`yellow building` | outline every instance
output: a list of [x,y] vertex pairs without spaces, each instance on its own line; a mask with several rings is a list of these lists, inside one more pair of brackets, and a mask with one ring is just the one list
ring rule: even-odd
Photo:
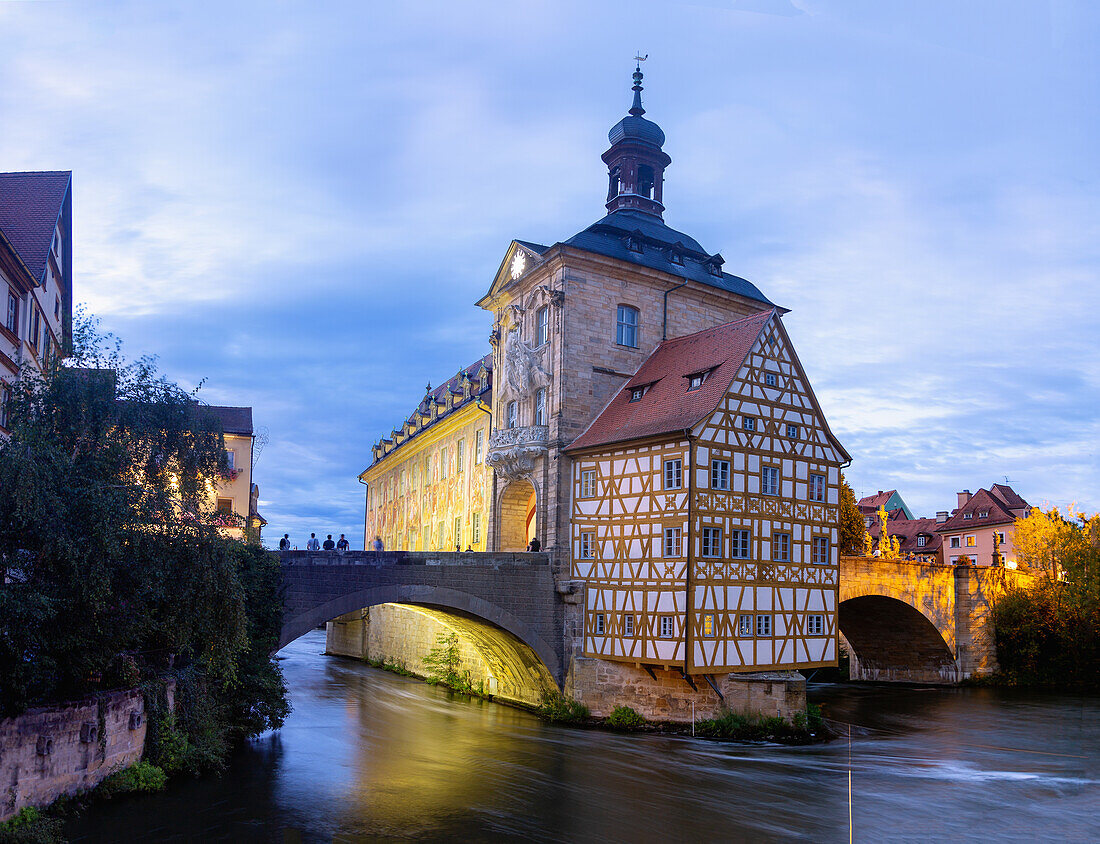
[[204,410],[217,417],[223,430],[229,467],[228,475],[221,479],[212,493],[215,513],[214,520],[224,534],[233,538],[242,539],[246,538],[246,526],[250,527],[256,541],[260,540],[262,528],[267,523],[258,512],[259,487],[254,483],[253,470],[255,438],[251,407],[205,406]]
[[366,547],[378,536],[389,550],[486,551],[488,501],[491,493],[492,471],[485,463],[492,387],[491,358],[487,356],[464,369],[433,391],[430,386],[414,413],[397,429],[373,447],[373,464],[358,477],[367,487],[365,518]]

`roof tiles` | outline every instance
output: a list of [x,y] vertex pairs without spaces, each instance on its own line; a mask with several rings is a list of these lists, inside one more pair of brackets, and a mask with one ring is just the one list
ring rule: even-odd
[[32,172],[0,173],[0,228],[38,283],[42,282],[55,230],[71,180],[71,171],[42,171]]

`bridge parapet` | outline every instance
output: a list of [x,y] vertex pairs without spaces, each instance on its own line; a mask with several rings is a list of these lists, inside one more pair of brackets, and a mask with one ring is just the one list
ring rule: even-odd
[[549,555],[542,553],[510,552],[472,552],[350,551],[296,551],[279,551],[283,566],[367,566],[376,568],[390,566],[459,566],[500,568],[504,566],[550,566]]

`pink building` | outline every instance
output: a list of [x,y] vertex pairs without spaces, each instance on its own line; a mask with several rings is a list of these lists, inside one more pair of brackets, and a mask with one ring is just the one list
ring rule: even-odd
[[968,489],[958,493],[958,508],[948,517],[946,512],[938,514],[940,523],[935,532],[942,538],[942,558],[945,563],[958,564],[965,556],[973,565],[986,566],[996,564],[994,548],[997,544],[1002,564],[1015,569],[1017,562],[1013,539],[1016,518],[1026,517],[1032,509],[1010,486],[995,483],[989,490],[981,489],[972,495]]

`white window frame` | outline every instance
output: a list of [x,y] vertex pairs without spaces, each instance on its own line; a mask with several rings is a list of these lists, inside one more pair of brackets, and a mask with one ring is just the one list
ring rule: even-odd
[[749,416],[742,416],[742,427],[745,431],[754,432],[756,431],[755,421],[756,422],[755,417]]
[[810,474],[809,479],[809,500],[815,502],[825,502],[826,498],[826,476],[819,474]]
[[595,559],[594,551],[595,549],[595,533],[590,531],[585,531],[580,533],[579,559]]
[[777,387],[777,377],[775,373],[771,372],[765,372],[765,386],[770,387]]
[[549,339],[549,306],[544,306],[536,312],[536,334],[535,339],[537,347],[547,343]]
[[18,328],[18,322],[19,300],[15,295],[13,291],[9,287],[8,294],[8,303],[5,326],[18,337],[19,333]]
[[595,469],[581,470],[581,483],[580,498],[592,498],[597,496],[597,473]]
[[677,490],[682,489],[682,459],[678,458],[665,460],[663,464],[663,470],[664,490]]
[[[703,637],[708,638],[715,638],[717,635],[717,621],[714,613],[704,613],[702,616],[701,632]],[[707,632],[708,623],[710,627],[710,632]]]
[[594,613],[594,635],[604,635],[605,631],[605,613]]
[[737,635],[740,637],[752,637],[754,629],[753,614],[740,614],[738,617],[738,622]]
[[231,471],[236,469],[236,449],[226,449],[226,455],[227,463],[228,467]]
[[786,436],[790,439],[800,439],[800,427],[795,424],[788,424],[786,430]]
[[455,466],[456,474],[465,472],[464,471],[465,438],[463,438],[458,440],[456,444],[455,461]]
[[756,637],[770,637],[772,634],[772,618],[771,614],[765,613],[756,614]]
[[953,549],[961,547],[961,537],[957,536],[952,536],[949,540],[949,547]]
[[683,556],[683,545],[682,528],[678,527],[665,527],[663,534],[663,553],[664,558],[678,558]]
[[536,391],[535,402],[535,425],[539,426],[543,426],[547,425],[547,388],[541,388]]
[[634,637],[635,633],[634,615],[629,613],[623,615],[623,633],[624,637]]
[[476,512],[472,514],[472,545],[480,544],[481,538],[481,512]]
[[675,621],[673,616],[669,615],[663,615],[659,617],[659,637],[665,639],[675,638]]
[[484,454],[484,429],[479,429],[475,435],[475,462],[478,466],[483,462]]
[[811,563],[818,565],[826,565],[831,562],[830,557],[830,541],[828,537],[820,536],[814,536],[812,539],[812,552]]
[[718,490],[730,490],[730,475],[731,465],[729,460],[713,459],[711,465],[711,488]]
[[506,424],[508,429],[515,429],[518,425],[518,405],[516,401],[510,401],[506,408]]
[[761,494],[778,496],[781,488],[781,479],[779,466],[765,466],[761,468]]
[[976,547],[976,535],[965,535],[964,546],[968,548],[972,548]]
[[918,535],[917,540],[917,547],[925,547],[927,544],[927,537],[923,535]]
[[781,532],[772,534],[772,562],[791,562],[791,533]]
[[711,526],[703,526],[701,534],[701,546],[700,557],[714,558],[722,556],[722,528]]
[[812,636],[819,636],[824,634],[824,616],[821,614],[809,614],[806,618],[806,634]]
[[640,310],[632,306],[620,303],[617,307],[616,326],[616,344],[628,348],[639,348]]
[[751,554],[751,530],[743,528],[734,528],[731,532],[731,559],[749,559]]

